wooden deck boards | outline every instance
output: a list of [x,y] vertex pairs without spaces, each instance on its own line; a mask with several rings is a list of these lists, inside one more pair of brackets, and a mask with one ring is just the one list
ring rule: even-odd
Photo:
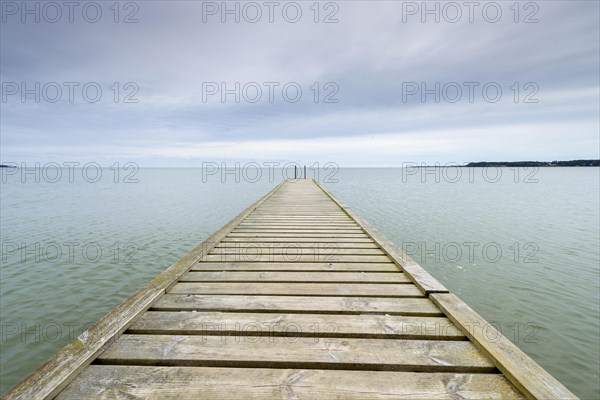
[[192,310],[197,311],[239,312],[290,313],[311,313],[344,315],[351,314],[369,314],[367,313],[413,316],[441,316],[444,314],[426,297],[417,298],[383,297],[333,296],[276,296],[254,295],[186,295],[168,293],[151,306],[151,310],[174,311]]
[[481,335],[467,330],[470,320],[483,321],[422,268],[319,185],[309,179],[283,183],[237,217],[136,295],[140,299],[120,306],[118,313],[99,321],[98,329],[122,315],[125,319],[112,324],[106,335],[85,342],[80,338],[8,394],[7,398],[40,398],[77,399],[88,398],[225,399],[353,399],[386,398],[435,399],[497,399],[544,398],[550,394],[559,398],[575,398],[570,392],[505,339],[498,345],[482,342]]
[[191,271],[182,276],[180,281],[193,282],[249,282],[260,283],[264,282],[297,283],[366,283],[408,283],[411,281],[402,273],[395,273],[391,274],[387,273],[371,272],[307,272],[299,271],[289,272],[272,271],[256,272],[244,271],[240,272],[232,271],[205,272]]
[[500,374],[428,373],[373,371],[327,370],[252,368],[129,366],[114,365],[91,365],[57,398],[61,400],[90,398],[105,399],[139,399],[184,400],[213,399],[230,400],[234,398],[242,400],[306,399],[333,400],[396,399],[447,400],[465,399],[478,400],[508,400],[523,398]]

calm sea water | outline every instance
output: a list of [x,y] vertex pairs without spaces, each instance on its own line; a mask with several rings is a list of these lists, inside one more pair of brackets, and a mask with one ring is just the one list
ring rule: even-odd
[[[599,377],[600,363],[600,168],[549,168],[537,170],[502,170],[463,169],[459,178],[456,170],[344,169],[331,176],[331,171],[319,171],[319,177],[334,194],[353,208],[424,267],[581,398],[600,399]],[[1,187],[1,244],[0,293],[1,351],[0,392],[6,391],[80,333],[278,183],[283,176],[279,170],[271,181],[266,170],[258,181],[248,173],[249,182],[231,175],[203,177],[200,169],[142,169],[131,179],[126,171],[103,170],[101,179],[77,169],[70,180],[65,170],[61,179],[45,172],[36,183],[34,175],[6,175]]]

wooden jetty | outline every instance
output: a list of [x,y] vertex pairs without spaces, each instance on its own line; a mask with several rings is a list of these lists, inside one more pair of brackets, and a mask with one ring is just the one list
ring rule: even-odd
[[107,315],[5,395],[6,399],[268,399],[522,399],[572,399],[574,395],[366,222],[313,180],[285,181]]

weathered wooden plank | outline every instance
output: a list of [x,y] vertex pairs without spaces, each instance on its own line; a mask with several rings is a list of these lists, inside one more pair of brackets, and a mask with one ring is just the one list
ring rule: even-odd
[[369,370],[463,372],[496,372],[494,365],[486,358],[468,341],[402,340],[393,339],[319,338],[309,337],[301,338],[273,337],[163,335],[148,335],[126,334],[121,336],[104,352],[98,356],[97,362],[103,364],[140,365],[208,366],[227,367],[352,369]]
[[338,227],[359,227],[354,221],[350,220],[345,221],[343,220],[318,220],[314,219],[308,220],[271,220],[264,218],[257,220],[249,220],[247,219],[240,223],[239,227],[248,226],[252,227],[259,226],[272,226],[276,227],[280,226],[287,227],[291,226],[312,227],[329,227],[333,226]]
[[257,226],[267,225],[284,226],[328,226],[351,227],[357,227],[358,225],[350,219],[346,220],[340,219],[329,219],[325,220],[312,218],[299,220],[297,219],[279,219],[275,220],[263,218],[259,220],[244,220],[239,226]]
[[372,239],[364,233],[275,233],[271,232],[257,233],[249,233],[233,232],[228,235],[228,238],[245,238],[252,237],[259,238],[263,237],[276,238],[325,238],[334,239],[365,238]]
[[303,199],[301,204],[293,200],[295,195],[287,197],[279,197],[272,199],[272,201],[264,203],[257,211],[280,209],[289,212],[296,212],[304,210],[314,210],[318,211],[323,208],[327,208],[332,210],[335,212],[344,212],[334,203],[329,202],[327,198],[315,199],[307,200]]
[[304,195],[296,189],[292,189],[294,192],[286,193],[279,193],[268,202],[264,203],[263,207],[283,207],[288,206],[288,209],[303,208],[315,208],[316,205],[321,204],[330,207],[335,207],[335,204],[329,202],[327,198],[323,196],[323,193],[315,193],[315,195]]
[[361,227],[351,224],[310,224],[312,223],[304,224],[270,224],[267,223],[263,224],[241,224],[235,229],[242,230],[254,230],[293,231],[302,231],[306,230],[313,231],[357,231],[355,230],[362,231]]
[[339,243],[334,241],[326,242],[296,242],[298,243],[290,242],[250,242],[252,241],[244,242],[228,242],[222,241],[215,246],[215,248],[237,248],[242,249],[256,247],[269,249],[273,248],[277,249],[298,248],[327,249],[337,248],[338,249],[380,249],[374,242]]
[[236,229],[245,230],[262,230],[285,231],[302,231],[306,230],[321,231],[363,231],[360,227],[350,224],[318,224],[314,223],[298,224],[273,224],[266,223],[262,224],[240,224]]
[[418,339],[447,340],[466,340],[465,335],[446,318],[434,317],[416,317],[381,315],[347,315],[311,314],[235,313],[201,312],[162,312],[154,311],[144,313],[126,332],[130,334],[219,335],[238,335],[304,337],[308,336],[341,338]]
[[360,263],[271,263],[206,263],[202,262],[195,265],[191,270],[206,271],[349,271],[372,272],[398,272],[402,269],[394,263],[370,263],[366,264]]
[[343,212],[343,210],[333,203],[329,202],[329,199],[322,200],[310,200],[310,202],[314,204],[305,205],[294,203],[292,199],[287,199],[279,198],[276,203],[273,202],[264,204],[257,212],[274,211],[289,212],[293,213],[300,212],[312,212],[316,215],[320,215],[322,211],[333,213]]
[[576,399],[577,397],[504,336],[472,309],[453,294],[440,294],[431,294],[432,300],[444,311],[446,315],[460,327],[463,331],[495,364],[498,368],[507,378],[511,382],[529,398],[538,399]]
[[276,203],[281,200],[285,200],[287,205],[288,200],[292,204],[296,204],[301,207],[311,206],[315,202],[319,201],[326,202],[327,199],[323,197],[323,193],[319,192],[311,182],[306,183],[310,186],[309,191],[303,192],[303,189],[294,183],[288,181],[290,184],[280,192],[267,204]]
[[310,225],[314,222],[315,225],[352,226],[357,226],[356,222],[351,219],[328,218],[326,219],[317,219],[313,217],[301,219],[292,219],[288,217],[284,219],[275,219],[275,220],[266,218],[266,216],[261,216],[260,219],[247,220],[243,221],[243,225]]
[[389,255],[392,260],[400,265],[407,274],[423,292],[427,294],[432,293],[447,293],[448,289],[446,288],[417,263],[398,248],[383,235],[379,232],[365,220],[354,212],[351,208],[345,205],[317,182],[315,182],[333,201],[346,211],[346,213],[356,221],[383,250]]
[[291,214],[308,214],[317,216],[330,215],[346,215],[344,211],[335,205],[331,206],[324,206],[311,208],[294,206],[287,206],[285,201],[281,201],[279,205],[270,204],[256,209],[252,215],[263,214],[267,213],[271,215],[278,213]]
[[310,247],[302,247],[291,244],[283,246],[259,246],[248,244],[248,245],[232,247],[234,246],[216,247],[209,254],[244,255],[250,257],[256,257],[260,255],[284,255],[290,257],[296,257],[301,255],[314,256],[312,255],[331,256],[350,256],[354,255],[359,256],[381,256],[388,257],[380,249],[374,248],[339,248],[334,244],[328,246]]
[[349,243],[366,243],[375,244],[373,240],[365,235],[363,237],[355,238],[331,238],[323,237],[319,238],[301,237],[275,237],[271,236],[251,237],[245,236],[241,237],[229,236],[223,239],[220,244],[227,243],[239,242],[243,243],[252,242],[281,243],[295,243],[299,244],[306,243],[317,243],[321,244],[326,243],[334,243],[338,244]]
[[381,371],[320,370],[249,368],[164,367],[92,365],[85,371],[58,396],[56,400],[77,400],[94,398],[100,400],[160,399],[165,400],[192,400],[203,399],[230,400],[233,393],[238,400],[279,400],[283,399],[358,400],[392,399],[449,400],[518,400],[523,398],[501,374],[422,373]]
[[184,274],[180,279],[181,282],[299,282],[341,283],[345,282],[392,283],[409,283],[411,282],[402,272],[394,273],[345,272],[236,272],[232,271],[220,272],[203,272],[191,271]]
[[[263,218],[287,218],[281,216],[275,215],[271,215],[265,212],[260,208],[258,208],[245,219],[262,219],[263,217],[258,218],[256,213],[261,213],[265,214]],[[324,215],[318,213],[309,216],[301,215],[295,216],[298,218],[306,218],[323,219],[327,219],[332,217],[329,215]],[[340,217],[347,220],[352,221],[352,219],[345,214],[344,210],[339,209],[334,213],[338,214],[338,217],[333,217],[336,218]],[[286,210],[292,214],[294,211]]]
[[[307,210],[316,211],[315,215],[319,215],[318,212],[321,209],[327,209],[328,212],[344,212],[334,203],[328,202],[327,199],[325,201],[319,200],[317,201],[313,200],[306,200],[306,204],[302,204],[292,203],[293,199],[288,198],[288,199],[279,198],[270,203],[262,205],[264,206],[256,210],[262,212],[266,210],[273,211],[273,210],[290,212],[292,213],[305,211]],[[308,204],[309,201],[313,203],[315,204]]]
[[296,246],[292,244],[285,246],[258,246],[250,244],[249,245],[233,247],[216,247],[208,254],[227,255],[238,255],[241,257],[247,257],[253,259],[262,256],[280,255],[295,258],[302,255],[313,256],[324,257],[329,255],[332,260],[338,256],[365,255],[387,257],[385,253],[377,248],[373,249],[353,248],[339,248],[334,244],[327,246],[322,246],[314,248]]
[[347,214],[341,211],[339,212],[330,212],[322,210],[317,212],[318,211],[291,212],[293,211],[274,211],[258,210],[253,213],[252,216],[255,217],[269,216],[278,217],[312,217],[316,216],[329,217],[347,217]]
[[263,208],[280,208],[293,211],[297,210],[318,208],[319,205],[341,211],[334,203],[329,202],[327,198],[310,196],[305,197],[298,193],[292,193],[288,196],[279,196],[264,204]]
[[313,296],[267,296],[237,295],[196,295],[172,294],[168,293],[151,306],[153,310],[171,311],[182,310],[211,311],[266,312],[285,313],[325,313],[344,314],[383,313],[393,315],[420,316],[443,316],[442,312],[427,298],[358,297],[345,296],[341,297]]
[[244,225],[320,225],[325,225],[356,226],[356,223],[352,220],[348,218],[332,218],[322,219],[311,217],[313,218],[282,217],[276,218],[263,216],[257,219],[247,219],[244,221]]
[[386,256],[354,255],[340,255],[323,253],[325,254],[295,255],[297,254],[281,255],[269,255],[265,254],[261,255],[245,254],[210,254],[203,257],[201,261],[212,262],[297,262],[330,262],[341,263],[345,262],[360,263],[377,263],[388,262],[391,260]]
[[340,215],[339,217],[325,216],[313,215],[315,216],[307,216],[303,215],[299,216],[280,216],[265,214],[260,216],[256,216],[252,214],[243,221],[248,223],[253,222],[262,222],[266,221],[271,222],[308,222],[312,221],[319,222],[329,222],[352,223],[356,223],[346,215]]
[[304,214],[319,215],[327,215],[332,214],[341,215],[345,215],[344,210],[333,203],[326,203],[319,206],[311,207],[301,207],[297,205],[288,205],[288,200],[282,200],[277,203],[265,204],[261,207],[256,209],[253,214],[268,213]]
[[286,187],[280,192],[275,195],[268,204],[282,199],[291,203],[297,204],[300,206],[309,206],[318,201],[326,202],[327,198],[323,196],[323,193],[319,192],[310,181],[305,182],[310,187],[306,187],[307,191],[303,191],[303,188],[300,188],[293,182],[288,181],[291,186]]
[[260,221],[256,220],[247,221],[239,226],[242,227],[252,227],[257,226],[262,227],[266,226],[281,227],[326,227],[330,226],[339,227],[357,227],[356,222],[349,220],[348,221],[342,220],[319,220],[315,219],[295,220],[286,219],[284,220],[261,219]]
[[298,234],[314,233],[321,234],[329,233],[334,234],[352,234],[363,233],[363,230],[360,228],[344,228],[340,229],[332,228],[325,228],[321,229],[315,228],[300,228],[288,229],[284,228],[280,229],[272,228],[241,228],[237,227],[232,233],[272,233],[279,234],[283,233]]
[[321,225],[311,224],[301,225],[296,224],[292,225],[240,225],[235,229],[249,231],[299,231],[313,231],[319,233],[322,231],[332,231],[335,233],[350,231],[353,233],[357,231],[362,232],[362,228],[352,225]]
[[260,218],[260,221],[254,220],[257,222],[295,222],[304,223],[312,221],[319,223],[328,222],[332,221],[335,222],[337,221],[345,223],[348,222],[355,222],[351,219],[348,219],[348,215],[326,215],[321,218],[323,219],[316,219],[315,215],[307,214],[295,214],[273,213],[266,214],[253,215],[253,218]]
[[292,209],[315,208],[315,205],[322,204],[328,207],[335,207],[335,204],[328,201],[327,197],[323,196],[323,193],[314,193],[317,195],[310,195],[306,196],[301,193],[299,193],[297,189],[293,189],[293,191],[287,194],[283,193],[279,193],[268,202],[267,202],[262,206],[266,208],[271,207],[283,207],[287,206],[288,209]]
[[182,282],[174,285],[169,293],[199,294],[275,295],[286,296],[300,295],[329,296],[394,297],[419,297],[424,294],[413,284],[379,284],[337,283],[333,284],[325,283],[273,283],[269,282],[261,283],[223,283],[219,282],[201,283],[188,283]]

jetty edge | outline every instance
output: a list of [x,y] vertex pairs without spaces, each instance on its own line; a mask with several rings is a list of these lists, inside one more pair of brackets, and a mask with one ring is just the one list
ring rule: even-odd
[[91,327],[4,395],[2,399],[161,398],[171,399],[216,398],[281,399],[304,398],[382,398],[399,397],[487,399],[576,399],[575,395],[548,373],[357,214],[314,180],[285,180]]

